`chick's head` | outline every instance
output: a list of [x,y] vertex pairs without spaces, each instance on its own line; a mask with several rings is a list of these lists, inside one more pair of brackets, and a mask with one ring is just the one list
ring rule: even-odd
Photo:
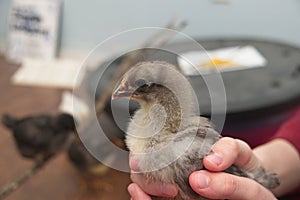
[[179,72],[175,66],[169,63],[161,61],[153,61],[151,62],[141,62],[132,67],[122,78],[117,85],[112,95],[112,99],[122,98],[124,97],[132,99],[136,101],[143,107],[150,107],[154,104],[159,104],[166,108],[167,113],[171,108],[176,110],[178,112],[183,112],[189,115],[195,110],[195,95],[189,82],[184,75]]
[[113,99],[124,97],[130,98],[137,101],[142,104],[147,103],[152,103],[157,99],[157,97],[161,92],[166,90],[172,81],[172,75],[171,71],[176,70],[174,66],[164,62],[158,61],[153,62],[143,62],[139,63],[125,74],[121,80],[118,84],[113,94]]

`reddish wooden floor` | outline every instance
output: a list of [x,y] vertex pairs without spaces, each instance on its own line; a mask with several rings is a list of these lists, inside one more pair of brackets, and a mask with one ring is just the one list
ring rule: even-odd
[[[114,170],[110,170],[103,180],[112,185],[113,191],[100,191],[95,194],[84,193],[79,190],[79,180],[77,172],[69,162],[64,152],[51,160],[46,166],[20,188],[9,196],[7,200],[85,200],[122,200],[129,199],[129,195],[127,194],[126,187],[130,182],[128,174],[119,172]],[[18,66],[7,63],[3,57],[0,57],[0,117],[3,113],[7,112],[15,116],[22,116],[46,112],[51,113],[56,112],[61,96],[61,90],[55,89],[33,87],[15,86],[10,83],[10,79],[12,75],[18,68]],[[15,148],[15,146],[9,131],[7,131],[0,123],[0,188],[20,175],[33,164],[32,163],[20,157]]]

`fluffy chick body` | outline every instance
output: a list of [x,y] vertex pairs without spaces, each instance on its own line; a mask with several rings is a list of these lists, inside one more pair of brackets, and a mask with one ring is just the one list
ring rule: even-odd
[[[212,144],[214,144],[220,137],[218,133],[214,131],[209,122],[206,118],[195,116],[187,116],[182,120],[182,112],[175,97],[169,89],[162,87],[156,95],[153,101],[146,103],[141,103],[141,108],[135,114],[128,128],[126,140],[126,143],[132,154],[139,163],[139,167],[146,177],[149,182],[158,181],[165,183],[169,183],[177,185],[179,190],[179,195],[174,198],[159,198],[164,199],[182,200],[185,199],[204,199],[197,194],[190,188],[188,180],[189,175],[194,171],[199,170],[203,168],[201,160],[210,150]],[[147,157],[142,155],[147,153]]]
[[[189,185],[189,176],[193,171],[203,169],[202,161],[203,157],[209,153],[213,144],[221,137],[213,128],[209,121],[205,118],[198,116],[195,110],[195,100],[193,95],[192,88],[187,80],[178,73],[173,66],[168,63],[155,61],[140,63],[126,74],[114,94],[114,96],[129,96],[140,103],[141,107],[134,115],[132,120],[129,124],[126,139],[126,143],[132,154],[133,158],[138,161],[138,165],[141,171],[149,182],[158,181],[177,185],[180,194],[173,198],[156,198],[159,199],[182,200],[200,200],[205,199],[194,192]],[[278,181],[274,174],[265,172],[262,168],[249,172],[235,166],[225,170],[230,173],[251,178],[259,182],[267,187],[272,188],[278,185]]]

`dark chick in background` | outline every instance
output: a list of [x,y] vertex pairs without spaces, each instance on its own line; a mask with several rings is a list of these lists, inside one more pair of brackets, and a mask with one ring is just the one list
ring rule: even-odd
[[33,116],[29,116],[21,118],[16,118],[11,116],[7,114],[3,116],[2,121],[5,126],[12,131],[13,136],[19,152],[23,157],[29,158],[35,160],[40,160],[47,159],[54,155],[61,150],[68,139],[70,134],[75,130],[75,123],[73,118],[71,115],[63,113],[54,116],[46,114],[39,115]]
[[72,142],[67,152],[70,160],[73,165],[75,166],[79,173],[80,177],[80,190],[83,192],[92,192],[103,189],[109,191],[113,187],[109,184],[101,180],[101,177],[105,175],[108,171],[108,167],[104,165],[90,154],[79,138],[78,135]]
[[[154,62],[143,62],[138,64],[125,74],[113,94],[113,98],[127,97],[136,101],[140,104],[141,108],[136,111],[128,127],[126,139],[126,144],[131,152],[132,158],[138,162],[138,166],[141,171],[149,182],[158,181],[177,185],[179,192],[177,196],[173,198],[158,198],[161,199],[174,199],[179,200],[196,199],[205,199],[194,192],[189,185],[188,177],[194,171],[203,169],[202,161],[203,157],[209,153],[213,144],[221,137],[213,128],[209,121],[205,118],[198,116],[196,110],[196,99],[191,86],[185,77],[177,71],[175,66],[165,62],[156,61]],[[274,173],[267,172],[261,167],[251,171],[246,170],[233,165],[225,171],[229,173],[250,178],[258,182],[267,188],[273,188],[279,185],[279,181],[276,177]]]
[[[110,141],[117,146],[123,148],[124,146],[123,142],[119,134],[115,134],[120,130],[115,126],[111,126],[111,120],[105,112],[104,112],[99,115],[97,120],[93,121],[87,126],[79,132],[80,133],[75,132],[73,139],[67,151],[68,158],[77,170],[79,177],[79,186],[82,194],[92,193],[106,191],[111,191],[113,187],[104,177],[108,173],[110,168],[102,163],[95,157],[93,157],[98,155],[92,155],[91,152],[94,152],[101,156],[104,162],[108,164],[115,160],[115,155],[110,146]],[[100,121],[104,131],[111,134],[106,136],[110,139],[109,141],[105,140],[99,136],[98,120]],[[89,146],[91,148],[88,150],[85,145]],[[82,138],[78,137],[81,136]]]

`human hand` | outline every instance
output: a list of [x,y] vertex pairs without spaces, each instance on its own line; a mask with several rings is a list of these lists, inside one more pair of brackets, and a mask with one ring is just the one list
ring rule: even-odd
[[[269,200],[276,199],[272,193],[258,183],[250,179],[233,175],[227,173],[221,172],[233,164],[244,168],[248,170],[251,170],[261,166],[261,162],[257,158],[249,146],[243,141],[230,138],[224,137],[215,144],[212,149],[212,153],[206,156],[203,160],[203,164],[207,170],[201,170],[192,173],[189,178],[189,182],[194,191],[202,196],[212,199],[237,199],[246,200],[250,199]],[[146,200],[151,200],[150,195],[169,197],[176,196],[177,192],[178,192],[176,186],[167,184],[155,183],[148,184],[142,175],[137,173],[132,173],[131,176],[133,183],[128,186],[128,190],[133,200],[137,200],[141,199]],[[129,164],[134,171],[139,171],[137,162],[131,159]]]

